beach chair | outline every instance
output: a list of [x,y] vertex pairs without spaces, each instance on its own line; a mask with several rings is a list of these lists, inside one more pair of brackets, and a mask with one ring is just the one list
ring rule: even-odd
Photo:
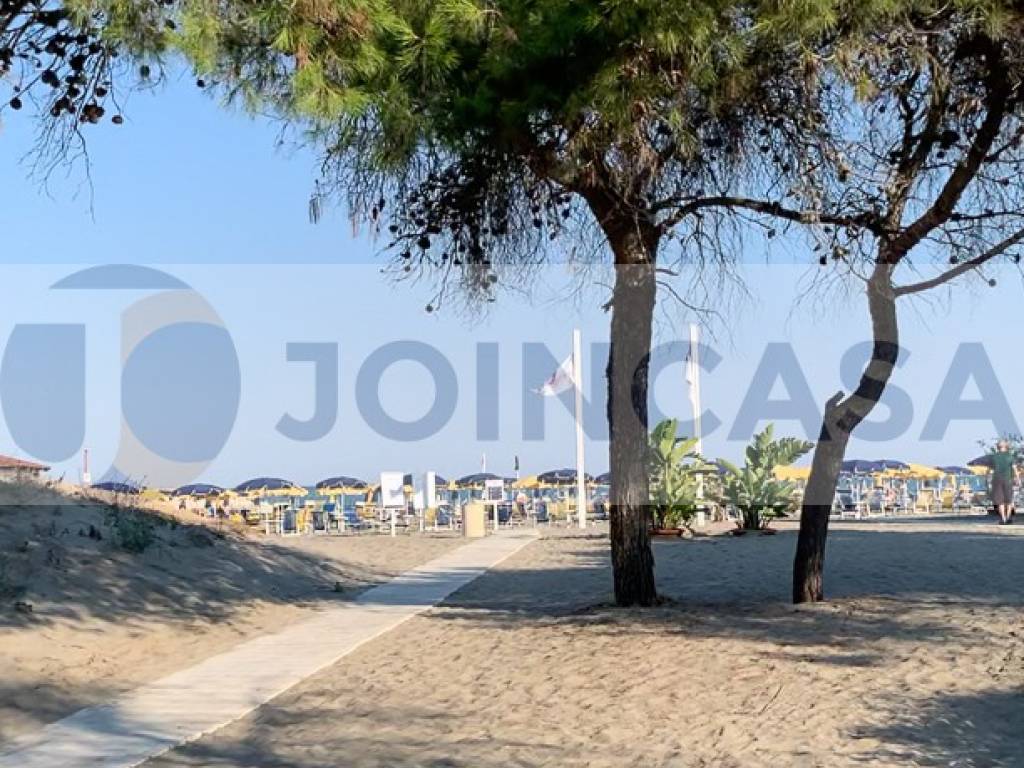
[[266,535],[276,531],[275,511],[273,505],[263,504],[259,504],[251,511],[258,525],[262,526]]
[[339,514],[337,502],[324,502],[320,509],[314,513],[313,532],[330,533],[333,524],[335,529],[339,528]]
[[550,524],[551,520],[549,514],[548,503],[544,501],[540,501],[536,503],[534,519],[536,524]]
[[833,504],[833,514],[837,515],[841,518],[850,518],[857,519],[861,517],[861,510],[855,500],[852,491],[846,488],[839,488],[836,492]]
[[863,515],[870,518],[873,515],[884,516],[886,512],[884,495],[880,490],[876,489],[867,493],[862,501],[863,509]]
[[966,486],[959,487],[954,495],[953,506],[954,512],[962,511],[970,513],[974,511],[973,502],[973,493],[970,488]]
[[379,514],[376,507],[368,504],[361,504],[356,506],[356,515],[359,519],[360,523],[360,529],[375,530],[380,527],[380,521]]
[[290,507],[282,507],[278,513],[278,531],[280,535],[297,535],[304,529],[300,526],[302,510],[298,510]]
[[913,512],[916,514],[920,513],[927,514],[931,514],[932,510],[935,505],[935,497],[933,489],[924,488],[919,490],[917,495],[914,500],[913,505]]
[[940,507],[941,511],[946,512],[951,512],[955,511],[956,493],[951,489],[946,488],[941,492]]

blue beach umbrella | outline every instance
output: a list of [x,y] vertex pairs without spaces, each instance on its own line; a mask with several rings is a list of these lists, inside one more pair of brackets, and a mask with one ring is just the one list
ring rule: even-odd
[[242,494],[275,494],[294,496],[305,495],[306,491],[294,483],[280,478],[266,477],[260,477],[248,480],[235,487],[234,492]]
[[886,468],[876,461],[856,459],[844,460],[841,465],[841,471],[845,473],[860,474],[868,474],[881,471]]
[[170,495],[174,497],[189,496],[204,496],[219,495],[224,493],[225,489],[216,485],[206,484],[191,484],[182,486],[174,490]]
[[355,492],[364,491],[368,488],[368,484],[364,480],[349,476],[336,476],[322,480],[315,485],[316,490],[320,492],[334,492],[338,493],[347,492]]
[[902,461],[887,459],[881,459],[874,462],[879,466],[879,471],[892,470],[906,470],[910,469],[910,465]]
[[91,488],[97,490],[115,493],[126,494],[139,494],[142,490],[140,486],[125,482],[119,482],[107,481],[98,483],[92,485]]
[[503,478],[491,473],[476,473],[464,476],[456,481],[456,486],[465,488],[474,487],[481,487],[489,480],[498,480]]
[[[576,470],[571,468],[564,468],[552,470],[539,474],[537,477],[538,482],[543,485],[570,485],[576,483]],[[584,472],[584,480],[588,483],[592,482],[593,478]]]

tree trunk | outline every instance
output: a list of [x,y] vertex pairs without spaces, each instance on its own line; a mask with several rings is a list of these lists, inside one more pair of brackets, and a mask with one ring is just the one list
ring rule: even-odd
[[655,267],[661,231],[638,201],[625,200],[605,178],[604,182],[580,190],[608,241],[614,256],[615,278],[611,302],[610,348],[606,372],[608,385],[607,414],[609,429],[609,463],[611,481],[609,505],[611,552],[615,601],[618,606],[652,606],[657,601],[650,533],[653,511],[650,498],[648,466],[648,380],[653,321],[657,284]]
[[651,549],[649,531],[651,512],[647,463],[648,435],[648,412],[647,407],[649,360],[656,290],[655,272],[652,264],[617,264],[615,285],[613,290],[610,347],[607,369],[611,483],[610,496],[610,529],[615,601],[620,606],[651,606],[656,600],[653,553]]
[[894,261],[882,255],[867,284],[867,296],[872,323],[873,343],[872,354],[855,392],[845,399],[841,391],[826,403],[820,437],[816,446],[802,506],[798,541],[794,562],[792,597],[795,603],[816,602],[824,599],[824,563],[829,520],[842,463],[851,434],[877,404],[894,369],[899,350],[896,299],[891,280]]
[[[811,470],[806,487],[801,511],[800,526],[793,573],[793,603],[816,602],[824,599],[823,579],[825,551],[829,520],[842,462],[850,435],[836,434],[829,437],[824,423],[822,432],[814,452]],[[825,424],[831,411],[837,407],[833,400],[826,407]]]

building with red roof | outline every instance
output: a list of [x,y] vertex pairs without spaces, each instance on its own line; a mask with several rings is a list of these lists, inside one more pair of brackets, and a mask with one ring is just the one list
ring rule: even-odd
[[12,457],[0,455],[0,481],[12,481],[35,480],[51,468],[42,464]]

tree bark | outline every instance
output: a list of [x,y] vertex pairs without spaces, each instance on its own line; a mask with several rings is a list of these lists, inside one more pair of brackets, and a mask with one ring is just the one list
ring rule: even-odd
[[653,264],[617,264],[613,295],[609,358],[607,366],[608,395],[609,449],[611,477],[610,502],[610,530],[615,600],[619,606],[652,606],[657,598],[654,576],[654,563],[649,534],[651,513],[647,464],[648,434],[648,415],[647,404],[649,361],[656,290],[656,282]]
[[[794,563],[793,582],[793,603],[816,602],[824,599],[824,562],[829,520],[841,466],[850,435],[838,434],[830,437],[824,424],[814,452],[811,470],[805,491],[801,512],[798,540]],[[833,399],[826,406],[825,424],[838,407]]]
[[607,365],[610,489],[610,537],[615,601],[618,606],[652,606],[657,600],[654,573],[654,560],[650,540],[651,507],[648,468],[648,388],[649,364],[657,283],[655,267],[661,229],[647,217],[642,207],[625,201],[606,184],[580,190],[608,241],[614,256],[615,280],[611,302],[610,350]]
[[824,600],[824,563],[829,520],[842,463],[852,432],[867,416],[879,401],[892,374],[899,353],[896,295],[892,285],[893,260],[882,255],[867,284],[867,291],[873,338],[872,354],[854,393],[844,399],[842,391],[826,402],[821,432],[815,450],[802,506],[798,540],[794,563],[792,596],[794,603],[815,602]]

